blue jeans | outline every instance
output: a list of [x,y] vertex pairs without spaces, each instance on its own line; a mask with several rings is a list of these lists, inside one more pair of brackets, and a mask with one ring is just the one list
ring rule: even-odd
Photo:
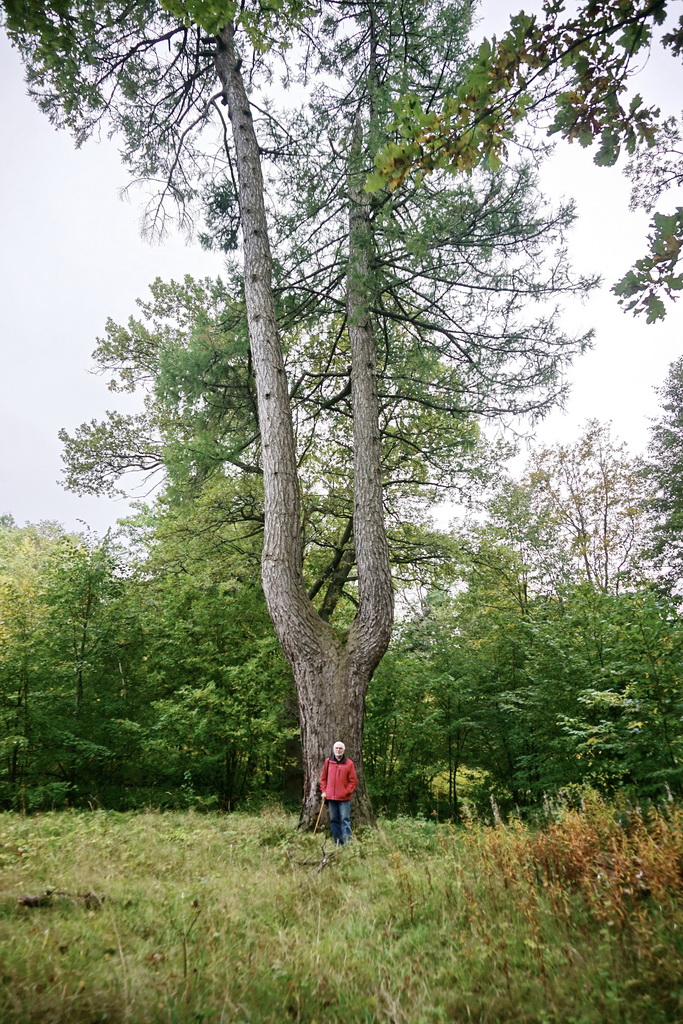
[[330,827],[333,839],[338,844],[345,844],[351,837],[351,825],[350,800],[343,801],[333,800],[328,800]]

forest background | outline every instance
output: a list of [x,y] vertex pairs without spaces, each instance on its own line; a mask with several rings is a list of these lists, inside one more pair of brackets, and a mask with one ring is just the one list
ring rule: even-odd
[[[381,810],[459,816],[462,798],[481,804],[533,806],[558,789],[587,782],[608,791],[628,785],[644,796],[679,790],[681,729],[678,528],[681,364],[675,363],[662,393],[663,407],[647,460],[630,458],[605,425],[593,420],[574,444],[537,449],[518,481],[506,479],[501,465],[510,452],[458,424],[457,480],[450,489],[471,511],[455,528],[440,530],[417,515],[395,522],[394,568],[403,610],[392,648],[375,675],[368,699],[364,760],[374,804]],[[182,325],[162,358],[144,368],[156,405],[155,433],[165,440],[145,468],[164,467],[169,484],[154,506],[137,511],[120,538],[77,536],[53,525],[18,527],[7,517],[2,530],[4,805],[27,809],[77,802],[109,806],[193,806],[230,808],[266,798],[297,800],[296,711],[289,670],[274,639],[258,584],[259,496],[206,468],[206,451],[218,441],[205,405],[186,392],[190,378],[216,390],[211,367],[191,331],[181,337],[183,317],[225,300],[219,288],[188,283],[155,288],[150,315],[172,309]],[[109,486],[116,473],[102,473],[102,448],[96,452],[95,481],[83,453],[64,435],[81,486]],[[243,509],[239,527],[225,511],[237,495]],[[307,572],[315,580],[315,546],[310,547]],[[107,368],[106,342],[100,345],[100,363]],[[352,576],[344,598],[353,603]]]

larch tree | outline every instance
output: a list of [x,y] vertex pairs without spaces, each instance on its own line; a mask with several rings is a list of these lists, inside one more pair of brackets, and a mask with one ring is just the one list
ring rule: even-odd
[[[431,494],[446,461],[418,448],[419,418],[407,430],[405,411],[411,404],[454,428],[476,415],[524,412],[538,416],[562,394],[562,368],[589,340],[563,335],[553,297],[564,292],[586,291],[591,282],[570,278],[561,241],[572,211],[544,212],[528,165],[460,183],[442,182],[398,197],[383,189],[371,197],[365,187],[375,150],[386,139],[394,102],[407,90],[419,91],[423,104],[442,102],[446,71],[467,64],[468,3],[331,3],[315,11],[294,3],[279,6],[164,2],[25,4],[6,0],[6,25],[27,63],[30,89],[55,123],[71,128],[80,143],[102,124],[124,141],[122,155],[136,179],[159,184],[149,209],[152,228],[162,226],[171,202],[184,218],[201,197],[213,208],[216,231],[222,238],[240,224],[242,269],[237,287],[246,311],[250,365],[255,379],[259,469],[263,480],[262,583],[277,636],[293,669],[298,694],[304,768],[303,827],[311,823],[317,809],[319,768],[333,740],[342,736],[359,767],[356,820],[373,820],[362,767],[362,731],[366,688],[392,636],[393,595],[384,501],[396,484]],[[331,417],[306,439],[305,448],[321,441],[329,454],[338,436],[350,484],[330,581],[340,593],[353,572],[355,614],[337,627],[316,601],[304,578],[302,444],[292,412],[304,378],[293,373],[297,352],[320,343],[318,385],[308,398]],[[279,112],[267,88],[277,70],[305,89],[300,111]],[[392,366],[408,350],[403,379]],[[524,315],[526,303],[537,303],[536,314]]]

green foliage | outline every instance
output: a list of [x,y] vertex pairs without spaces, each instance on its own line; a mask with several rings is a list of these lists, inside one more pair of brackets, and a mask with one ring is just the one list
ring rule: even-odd
[[171,204],[187,228],[205,175],[213,175],[222,144],[208,143],[208,153],[200,143],[216,101],[214,60],[216,36],[233,21],[259,54],[275,47],[286,49],[292,36],[316,11],[302,0],[272,0],[248,4],[211,0],[137,0],[133,3],[72,0],[46,4],[40,0],[3,0],[4,24],[11,42],[19,48],[26,62],[29,91],[54,124],[70,129],[79,145],[103,126],[122,141],[121,155],[135,177],[154,180],[158,188],[147,208],[146,227],[152,234],[163,235]]
[[197,551],[175,549],[160,538],[154,558],[133,574],[109,539],[101,543],[60,535],[55,529],[2,528],[0,689],[0,798],[5,805],[30,809],[85,801],[133,807],[140,802],[231,806],[241,800],[283,790],[288,762],[283,749],[296,730],[289,673],[277,648],[261,593],[226,573],[240,571],[239,559],[203,560],[201,576],[189,576],[197,562]]
[[[628,788],[641,798],[682,791],[683,641],[677,599],[654,589],[641,550],[652,511],[645,485],[655,480],[660,565],[669,572],[668,589],[676,586],[677,423],[679,366],[674,364],[665,391],[665,416],[654,430],[653,464],[646,473],[602,425],[591,422],[576,443],[535,452],[522,482],[501,485],[481,518],[449,538],[406,523],[391,528],[397,575],[409,585],[430,588],[417,616],[400,622],[392,648],[373,678],[366,708],[364,763],[372,798],[385,812],[461,818],[473,803],[486,810],[492,797],[504,811],[516,804],[527,814],[555,792],[584,782],[608,793]],[[55,525],[19,530],[10,521],[0,530],[1,578],[2,778],[4,803],[29,809],[83,800],[116,806],[240,806],[268,795],[294,797],[297,787],[297,715],[289,670],[278,650],[256,580],[260,555],[259,495],[254,494],[254,521],[247,524],[244,479],[216,474],[187,502],[171,491],[125,524],[133,563],[125,566],[115,545],[65,537]],[[324,574],[327,555],[311,544],[307,571],[311,580]],[[331,514],[319,496],[321,517]]]
[[[510,26],[500,39],[484,40],[468,67],[452,76],[450,96],[425,108],[415,93],[405,93],[395,104],[394,139],[380,147],[366,187],[371,193],[385,187],[395,191],[413,173],[417,182],[435,171],[470,174],[477,166],[497,170],[506,159],[519,128],[532,118],[537,125],[544,117],[548,132],[587,148],[597,142],[596,165],[614,166],[623,150],[631,157],[641,151],[654,167],[646,172],[651,183],[657,179],[656,195],[683,179],[680,151],[671,140],[673,118],[661,119],[659,108],[648,107],[639,95],[627,97],[627,84],[636,59],[652,47],[653,29],[665,23],[668,1],[624,0],[617,5],[609,0],[580,4],[571,16],[562,5],[546,0],[541,18],[521,12],[510,18]],[[683,237],[681,208],[671,215],[655,214],[649,239],[649,254],[636,264],[613,289],[627,309],[646,314],[648,324],[666,316],[663,298],[676,299],[682,280],[676,272]],[[680,28],[663,36],[662,45],[680,56]]]
[[296,0],[270,0],[267,4],[259,2],[250,6],[243,3],[212,0],[162,0],[161,7],[188,25],[196,24],[211,35],[218,35],[227,23],[234,23],[245,30],[255,50],[264,52],[274,45],[282,45],[288,31],[301,26],[304,21],[317,13],[312,5]]
[[237,589],[229,583],[202,593],[194,586],[180,586],[173,578],[153,596],[162,617],[157,626],[159,634],[148,639],[146,657],[155,692],[143,745],[156,785],[177,788],[180,779],[189,796],[196,793],[198,801],[217,800],[221,806],[231,807],[250,796],[283,791],[286,761],[284,744],[297,733],[291,676],[274,637],[261,594],[250,588]]
[[577,443],[534,453],[524,484],[507,484],[489,504],[488,520],[460,532],[455,576],[462,584],[454,597],[433,594],[416,618],[400,625],[391,651],[375,675],[368,699],[366,731],[367,768],[374,797],[386,810],[461,815],[464,797],[486,807],[492,795],[503,806],[533,804],[569,785],[587,782],[607,792],[628,786],[641,795],[659,795],[667,788],[681,792],[683,696],[680,670],[683,635],[675,601],[657,594],[645,580],[641,553],[648,505],[641,465],[611,440],[608,429],[592,422]]
[[580,6],[573,18],[558,19],[564,9],[549,1],[543,4],[545,22],[523,12],[510,17],[510,27],[500,40],[484,40],[472,62],[441,109],[424,111],[415,96],[404,97],[397,109],[399,134],[416,140],[407,146],[392,144],[378,154],[376,166],[390,188],[398,187],[414,167],[427,172],[443,167],[455,171],[470,171],[480,163],[505,158],[517,125],[548,99],[546,80],[550,78],[555,114],[548,131],[589,146],[597,137],[601,143],[595,162],[610,165],[616,161],[622,144],[632,153],[639,138],[654,141],[658,111],[644,107],[640,97],[633,98],[627,111],[621,106],[628,70],[637,53],[651,44],[651,22],[662,23],[666,13],[666,0],[648,5],[628,1],[616,7],[608,2]]
[[576,743],[576,755],[582,762],[582,777],[605,789],[631,784],[638,792],[656,794],[664,784],[680,793],[683,779],[683,738],[680,727],[683,710],[681,667],[683,635],[678,617],[672,604],[647,592],[618,600],[601,601],[593,612],[591,626],[600,660],[593,668],[593,684],[578,693],[579,713],[564,721],[564,728]]
[[72,436],[61,430],[66,468],[65,486],[87,493],[113,493],[121,476],[141,472],[148,476],[164,472],[178,487],[199,487],[207,475],[220,470],[227,477],[233,467],[259,474],[258,459],[255,387],[249,363],[246,327],[241,316],[225,324],[230,298],[222,281],[195,281],[187,276],[183,282],[153,282],[151,302],[139,302],[141,319],[131,317],[125,327],[108,320],[105,338],[99,340],[94,356],[100,371],[110,376],[109,386],[112,391],[143,391],[146,411],[133,417],[109,413],[106,421],[81,425]]
[[683,532],[683,359],[678,359],[670,365],[666,381],[659,391],[662,407],[659,418],[653,422],[646,470],[653,492],[651,507],[652,515],[650,525],[649,548],[658,577],[665,585],[668,592],[680,596],[683,577],[683,549],[681,543]]
[[3,611],[2,684],[1,702],[4,738],[2,769],[3,802],[29,806],[44,799],[60,802],[87,777],[107,772],[113,753],[107,734],[108,720],[119,714],[119,679],[103,671],[103,661],[117,663],[120,657],[117,615],[121,587],[119,556],[108,540],[96,545],[81,537],[68,537],[53,529],[4,529],[1,599]]
[[637,313],[646,312],[648,324],[664,318],[667,312],[661,294],[673,300],[683,287],[683,275],[677,270],[683,244],[683,208],[679,208],[674,214],[666,216],[656,212],[651,223],[652,232],[648,237],[650,252],[647,256],[637,261],[633,270],[629,271],[614,287],[615,294],[621,297],[626,308]]
[[673,606],[652,594],[605,595],[585,585],[564,591],[561,603],[532,597],[522,610],[500,587],[485,590],[471,578],[469,592],[402,629],[389,655],[376,674],[369,697],[366,731],[367,768],[378,804],[392,811],[436,813],[441,816],[462,814],[463,798],[486,808],[491,794],[505,807],[538,803],[547,795],[575,783],[589,783],[607,792],[629,786],[638,794],[658,796],[668,788],[680,793],[683,765],[681,650],[683,632]]

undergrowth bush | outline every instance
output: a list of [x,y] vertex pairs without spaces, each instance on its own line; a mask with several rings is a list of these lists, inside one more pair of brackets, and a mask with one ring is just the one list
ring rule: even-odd
[[674,1024],[683,1020],[683,810],[673,803],[661,810],[616,809],[589,795],[580,809],[557,807],[546,827],[537,830],[519,821],[492,827],[471,819],[462,827],[400,817],[359,833],[348,846],[335,851],[327,838],[296,832],[296,817],[268,807],[261,814],[65,812],[25,817],[9,813],[0,816],[0,865],[3,897],[0,901],[1,976],[0,1019],[5,1024],[69,1024],[178,1022],[349,1024],[430,1024],[445,1021],[497,1024]]

